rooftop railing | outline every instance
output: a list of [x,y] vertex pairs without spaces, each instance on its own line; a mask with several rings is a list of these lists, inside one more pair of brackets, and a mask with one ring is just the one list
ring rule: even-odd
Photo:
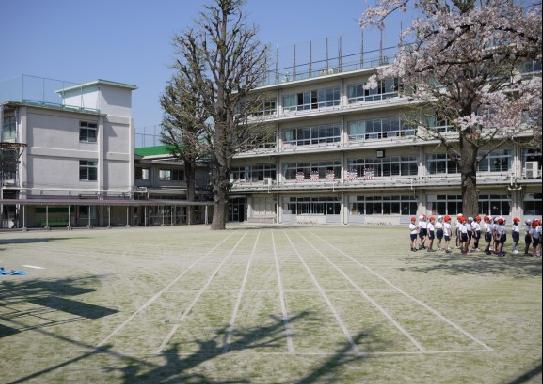
[[[83,86],[79,84],[66,81],[24,74],[13,78],[0,81],[0,103],[10,101],[45,107],[61,109],[82,112],[99,113],[96,102],[85,98],[85,90]],[[69,96],[61,91],[64,90],[70,88]]]

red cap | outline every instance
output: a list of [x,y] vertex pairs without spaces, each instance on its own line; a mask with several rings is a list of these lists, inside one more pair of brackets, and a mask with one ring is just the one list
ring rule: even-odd
[[482,216],[478,215],[475,217],[475,221],[480,222],[481,221],[481,217]]
[[415,216],[411,216],[410,221],[412,222],[416,222],[417,218]]
[[514,223],[519,223],[520,222],[520,218],[516,217],[514,217],[513,220]]

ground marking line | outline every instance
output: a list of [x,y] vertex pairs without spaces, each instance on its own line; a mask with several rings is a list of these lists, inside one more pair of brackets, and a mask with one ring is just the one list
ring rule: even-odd
[[427,309],[437,317],[450,325],[464,335],[482,346],[487,351],[493,351],[493,349],[483,342],[462,328],[451,320],[447,318],[431,306],[412,296],[408,293],[392,283],[386,278],[380,274],[346,253],[332,244],[328,241],[318,236],[310,230],[309,232],[314,236],[318,238],[343,255],[359,265],[375,276],[379,278],[391,287],[411,300]]
[[[385,355],[413,355],[417,356],[424,355],[451,354],[487,353],[492,352],[485,349],[476,349],[472,350],[436,350],[414,351],[368,351],[366,352],[362,351],[357,353],[355,352],[345,352],[345,355],[350,356],[357,356],[362,355],[369,356],[376,355],[374,356]],[[303,356],[332,356],[338,354],[335,352],[326,352],[322,351],[310,352],[293,352],[295,353],[276,351],[257,351],[259,352],[244,350],[239,351],[231,351],[230,354],[244,354],[267,355],[283,355],[290,356],[294,355]],[[183,356],[204,355],[215,355],[215,352],[164,352],[160,354],[133,354],[136,356],[148,356],[169,355],[171,354]]]
[[247,261],[244,275],[241,286],[240,286],[236,302],[232,311],[231,317],[229,323],[228,329],[226,331],[225,335],[224,352],[228,352],[230,345],[230,341],[234,326],[238,313],[245,290],[249,272],[253,257],[256,251],[257,244],[261,234],[261,229],[257,234],[257,236],[253,245],[251,252]]
[[274,256],[276,269],[279,294],[280,304],[282,315],[282,319],[286,330],[287,348],[289,353],[294,353],[295,351],[292,336],[293,332],[290,324],[288,320],[288,313],[286,301],[280,271],[279,259],[278,257],[276,244],[275,240],[274,231],[272,230],[271,232],[273,248],[273,252]]
[[360,352],[345,324],[339,314],[333,306],[331,302],[323,289],[318,282],[315,276],[305,261],[302,257],[287,233],[283,231],[292,248],[304,266],[310,277],[316,287],[332,313],[346,338],[351,346],[351,349],[360,355]]
[[113,332],[104,338],[102,340],[98,345],[99,348],[104,345],[114,336],[118,333],[131,321],[140,313],[144,310],[151,304],[159,298],[159,297],[176,283],[201,260],[209,256],[213,252],[221,245],[233,236],[233,233],[226,237],[212,248],[204,255],[198,258],[188,267],[182,272],[163,288],[159,291],[154,294],[150,299],[141,306],[126,319],[122,323],[117,326]]
[[248,232],[245,232],[241,238],[237,241],[228,254],[217,267],[210,276],[207,281],[205,285],[199,290],[197,294],[193,300],[186,309],[182,312],[180,317],[177,319],[177,323],[173,326],[171,330],[166,336],[158,349],[158,353],[162,352],[171,338],[172,338],[181,325],[181,324],[189,313],[199,300],[201,296],[204,292],[209,286],[227,259],[232,256],[237,247],[246,236]]
[[425,348],[400,324],[391,316],[385,308],[384,308],[371,297],[367,293],[367,292],[360,287],[340,268],[331,261],[323,252],[318,249],[311,243],[307,239],[307,238],[300,233],[298,234],[301,238],[310,245],[310,247],[318,253],[337,271],[355,288],[358,293],[359,293],[385,316],[402,334],[408,338],[411,342],[419,351],[424,352]]
[[36,269],[39,269],[42,270],[47,268],[37,266],[29,265],[21,265],[21,267]]

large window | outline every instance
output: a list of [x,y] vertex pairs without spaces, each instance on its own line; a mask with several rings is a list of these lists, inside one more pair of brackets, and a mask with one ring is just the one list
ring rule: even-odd
[[365,173],[371,172],[372,177],[406,176],[416,176],[418,173],[418,162],[416,156],[394,156],[380,159],[374,158],[358,159],[348,160],[348,174],[349,178],[360,178],[369,176]]
[[542,216],[542,203],[543,193],[529,193],[525,195],[523,203],[523,215],[531,215]]
[[[542,161],[542,154],[541,149],[528,148],[524,148],[522,154],[522,165],[524,177],[539,178],[541,177]],[[536,169],[530,167],[532,171],[532,175],[528,175],[528,170],[527,163],[537,163]],[[533,171],[538,171],[536,172]]]
[[452,132],[454,131],[454,128],[447,119],[439,118],[435,116],[427,116],[425,117],[426,123],[426,127],[430,130],[441,133]]
[[336,106],[340,104],[340,86],[335,86],[333,87],[321,88],[309,91],[286,95],[282,97],[283,109],[285,111],[301,111],[321,108],[326,107]]
[[366,88],[366,83],[362,83],[350,85],[347,87],[348,103],[375,101],[379,101],[398,96],[399,84],[399,79],[387,79],[379,81],[376,88]]
[[341,126],[338,122],[333,124],[327,124],[309,127],[296,128],[285,130],[281,132],[283,144],[284,148],[300,146],[320,145],[341,142]]
[[479,214],[501,215],[510,215],[510,199],[507,195],[499,194],[480,194],[479,197]]
[[97,123],[82,121],[80,121],[80,125],[79,138],[80,142],[91,143],[96,143],[97,139]]
[[447,154],[430,154],[427,159],[427,166],[429,175],[444,174],[455,174],[459,173],[458,165],[453,159],[449,158]]
[[138,180],[149,180],[150,176],[150,170],[149,168],[139,167],[135,167],[135,178]]
[[272,180],[276,180],[276,165],[274,164],[260,163],[262,164],[257,164],[239,167],[232,167],[231,172],[231,179],[235,181],[262,181],[265,179],[271,178]]
[[378,118],[373,119],[352,121],[348,122],[348,135],[349,141],[358,141],[377,140],[387,138],[410,136],[414,135],[416,131],[413,127],[404,122],[402,122],[398,116],[394,117]]
[[275,115],[277,110],[277,103],[276,99],[266,99],[261,102],[257,111],[256,111],[251,115],[260,116],[264,116]]
[[14,113],[10,111],[5,110],[3,115],[2,136],[0,141],[12,141],[16,139],[16,119]]
[[183,170],[181,169],[160,169],[159,172],[159,179],[163,181],[179,181],[183,180],[184,176]]
[[510,169],[511,165],[512,157],[512,153],[511,149],[500,149],[502,150],[497,150],[490,153],[479,163],[478,170],[480,172],[506,172]]
[[338,197],[291,197],[287,205],[287,213],[300,215],[301,214],[323,214],[327,215],[334,214],[341,214],[341,204]]
[[437,197],[431,201],[432,209],[432,213],[435,214],[443,215],[447,214],[451,215],[455,215],[462,212],[462,195],[437,195]]
[[97,167],[98,161],[80,160],[79,163],[79,176],[80,180],[92,181],[96,181],[97,179]]
[[384,214],[413,215],[417,213],[417,202],[415,196],[405,195],[392,195],[388,196],[357,196],[357,200],[351,205],[351,214],[364,214],[368,215],[377,214]]
[[341,161],[337,160],[338,161],[331,161],[295,163],[288,163],[284,165],[284,175],[286,180],[294,180],[298,181],[309,180],[326,180],[341,179]]

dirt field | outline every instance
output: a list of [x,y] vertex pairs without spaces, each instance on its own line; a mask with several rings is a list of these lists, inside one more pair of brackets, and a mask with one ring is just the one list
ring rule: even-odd
[[197,226],[14,233],[0,233],[0,266],[27,271],[25,276],[0,276],[0,383],[415,383],[541,383],[542,271],[541,259],[521,256],[498,258],[494,256],[409,252],[408,230],[401,228],[337,227],[291,227],[255,228],[239,226],[220,232]]

